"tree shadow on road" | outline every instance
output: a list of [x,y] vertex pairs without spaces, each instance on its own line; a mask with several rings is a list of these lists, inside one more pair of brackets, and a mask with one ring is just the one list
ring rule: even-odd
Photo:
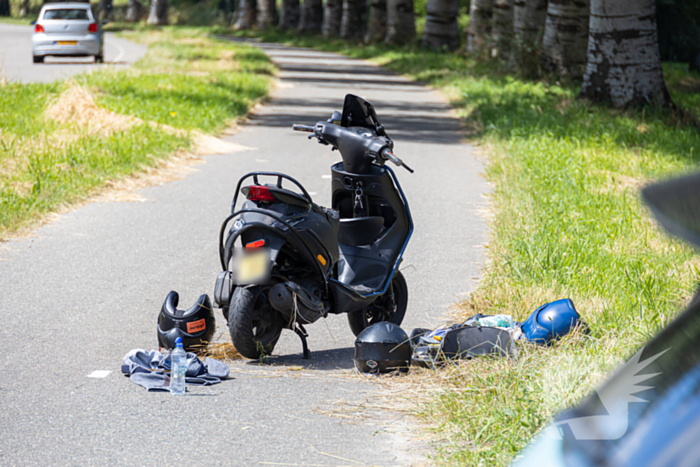
[[[354,367],[354,347],[349,347],[316,351],[311,350],[311,354],[310,359],[304,360],[301,351],[301,344],[299,354],[281,355],[273,355],[266,357],[262,365],[267,366],[283,366],[287,367],[296,366],[306,369],[327,370],[350,369]],[[258,361],[250,361],[246,364],[259,366],[262,364]]]

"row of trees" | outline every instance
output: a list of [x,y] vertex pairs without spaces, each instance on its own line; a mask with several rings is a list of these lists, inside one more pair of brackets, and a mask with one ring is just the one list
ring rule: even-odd
[[[664,83],[658,41],[655,0],[471,0],[469,9],[470,15],[465,51],[469,56],[482,60],[497,60],[507,63],[524,76],[534,77],[544,72],[572,79],[583,79],[581,95],[595,101],[607,101],[618,107],[653,105],[665,106],[672,104]],[[234,10],[230,25],[236,30],[276,27],[280,29],[367,42],[402,45],[417,42],[413,0],[280,0],[279,8],[276,0],[220,0],[220,7]],[[454,51],[460,47],[461,32],[458,25],[459,0],[427,0],[425,28],[420,43],[431,50]],[[151,0],[147,24],[167,25],[168,0]],[[126,15],[127,21],[138,21],[146,11],[140,0],[129,0]],[[112,0],[99,0],[98,12],[100,18],[109,18],[112,10]],[[22,7],[25,15],[29,0],[22,0]],[[0,0],[0,15],[5,1]]]
[[[167,17],[168,5],[166,0],[151,0],[149,15],[147,20],[148,24],[159,25],[164,25],[168,22]],[[129,0],[127,9],[126,20],[132,22],[138,22],[143,16],[145,8],[140,0]],[[112,0],[99,0],[97,11],[99,19],[113,19],[112,11],[113,9],[113,4]],[[30,13],[30,0],[21,0],[18,9],[16,13],[18,17],[27,17]],[[10,0],[0,0],[0,16],[11,16],[11,7]],[[42,4],[49,3],[53,1],[64,1],[62,0],[43,0]]]
[[[583,79],[581,95],[592,100],[609,102],[618,107],[653,105],[664,106],[672,104],[664,83],[659,52],[655,0],[471,0],[466,52],[474,58],[502,60],[510,64],[522,75],[533,77],[544,71],[573,79]],[[320,33],[325,36],[392,44],[406,44],[414,41],[416,33],[413,0],[325,0],[282,0],[279,16],[274,0],[241,0],[232,22],[233,29],[266,28],[275,25],[281,29],[295,29],[301,33]],[[428,0],[425,29],[421,42],[423,46],[435,50],[456,50],[460,45],[460,31],[458,25],[459,0]]]
[[326,0],[325,4],[322,0],[282,0],[278,14],[275,0],[239,0],[239,4],[233,16],[232,25],[235,30],[242,30],[256,27],[261,29],[276,26],[283,30],[295,30],[301,33],[322,34],[327,37],[340,37],[345,39],[372,42],[383,41],[387,43],[400,45],[412,42],[416,36],[413,0]]

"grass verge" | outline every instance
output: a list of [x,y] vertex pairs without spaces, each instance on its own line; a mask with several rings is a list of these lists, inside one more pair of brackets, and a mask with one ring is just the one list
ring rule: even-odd
[[275,69],[263,53],[253,48],[207,37],[202,30],[183,28],[166,28],[158,31],[148,29],[123,33],[130,39],[149,44],[148,54],[130,69],[106,68],[100,72],[82,75],[70,81],[47,84],[6,83],[0,86],[0,239],[30,224],[46,214],[88,197],[108,182],[159,164],[175,151],[190,149],[193,139],[204,133],[216,133],[234,122],[267,94]]
[[[558,410],[578,402],[613,369],[677,314],[700,279],[700,261],[689,248],[661,233],[639,200],[639,188],[653,180],[698,169],[700,135],[686,114],[650,109],[638,112],[619,112],[577,100],[579,85],[552,80],[525,81],[492,64],[475,62],[457,54],[430,53],[415,47],[393,49],[380,46],[359,46],[342,42],[270,31],[255,34],[267,41],[285,42],[368,59],[444,90],[469,124],[475,140],[489,148],[487,177],[493,184],[490,259],[477,290],[460,307],[461,318],[477,313],[509,313],[522,320],[541,303],[570,296],[593,331],[589,337],[571,336],[549,349],[524,345],[518,361],[475,360],[450,367],[441,374],[438,389],[433,383],[419,413],[441,437],[436,461],[445,465],[505,465]],[[665,79],[676,103],[690,112],[700,111],[700,78],[677,64],[664,64]]]

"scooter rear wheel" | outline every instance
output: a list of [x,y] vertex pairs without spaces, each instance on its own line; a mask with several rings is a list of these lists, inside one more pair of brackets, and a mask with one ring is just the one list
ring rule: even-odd
[[265,355],[271,354],[280,336],[284,325],[281,315],[270,306],[267,294],[269,287],[261,286],[253,286],[249,287],[237,287],[232,298],[228,316],[228,324],[233,345],[243,357],[251,359],[258,359]]
[[408,291],[406,282],[401,272],[397,272],[392,280],[392,288],[394,296],[393,307],[388,293],[378,299],[364,309],[356,312],[348,313],[348,319],[349,325],[354,335],[357,336],[366,328],[378,322],[387,321],[397,325],[401,324],[405,316],[408,299]]

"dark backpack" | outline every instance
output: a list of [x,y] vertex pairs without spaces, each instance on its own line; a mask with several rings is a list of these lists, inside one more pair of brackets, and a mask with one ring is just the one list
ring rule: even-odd
[[[466,359],[479,356],[506,356],[517,357],[517,350],[511,333],[502,328],[470,325],[466,324],[457,324],[448,329],[439,343],[432,343],[420,338],[433,330],[420,328],[414,329],[411,335],[411,342],[414,348],[413,357],[413,364],[425,367],[433,368],[437,365],[447,360]],[[476,315],[481,318],[487,315]]]

